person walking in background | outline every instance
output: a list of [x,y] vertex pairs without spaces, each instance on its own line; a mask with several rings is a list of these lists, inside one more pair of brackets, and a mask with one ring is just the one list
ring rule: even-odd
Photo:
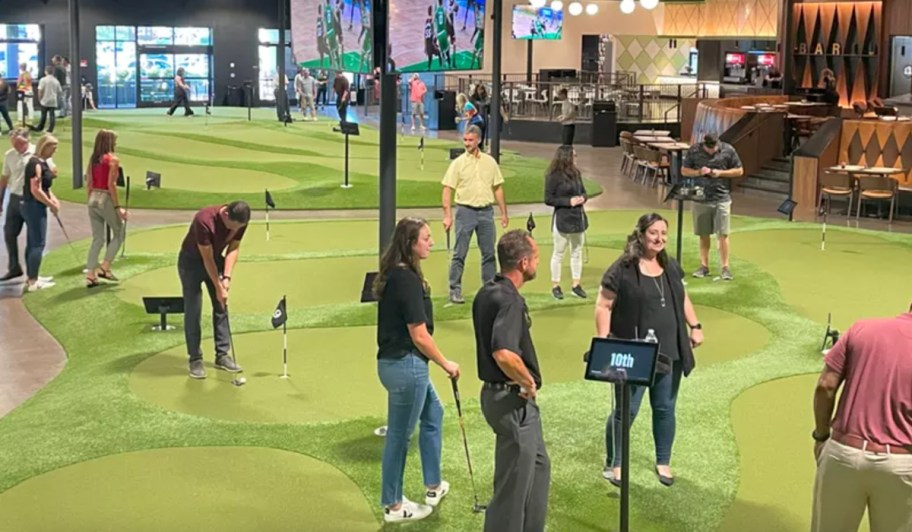
[[171,106],[167,112],[167,116],[172,116],[177,108],[182,105],[185,111],[184,116],[186,117],[194,115],[194,113],[190,106],[190,88],[185,79],[185,72],[184,68],[178,68],[174,80],[174,100]]
[[694,201],[692,206],[694,233],[700,238],[700,268],[692,274],[698,279],[710,275],[709,262],[709,255],[712,233],[717,235],[721,265],[721,280],[728,281],[733,279],[729,261],[730,253],[730,221],[732,200],[731,195],[731,178],[743,176],[743,170],[741,161],[736,151],[730,144],[723,142],[714,134],[706,134],[700,143],[693,145],[685,154],[682,167],[682,176],[690,178],[697,178],[697,184],[702,186],[705,198],[701,201]]
[[305,68],[301,68],[294,81],[295,91],[298,97],[300,110],[303,117],[307,121],[307,110],[310,109],[312,119],[317,120],[315,104],[316,90],[316,80],[310,74],[309,70]]
[[45,135],[39,141],[32,156],[26,164],[24,174],[25,180],[21,207],[27,226],[27,243],[25,253],[27,276],[26,291],[31,292],[52,287],[56,284],[38,277],[46,243],[47,227],[47,212],[48,208],[56,217],[61,205],[51,190],[53,180],[56,176],[56,169],[48,163],[58,146],[58,140],[51,135]]
[[504,234],[496,247],[501,272],[479,290],[473,304],[472,314],[476,344],[478,376],[483,383],[481,393],[481,408],[486,421],[496,436],[493,495],[486,511],[484,527],[485,532],[539,532],[544,530],[547,512],[551,465],[543,438],[540,411],[536,398],[542,386],[541,373],[530,331],[531,322],[526,303],[520,292],[525,283],[535,278],[539,259],[538,247],[530,235],[522,230],[513,230]]
[[82,77],[81,84],[81,94],[83,102],[83,109],[90,110],[97,110],[94,100],[94,94],[93,96],[94,89],[93,85],[87,81],[85,77]]
[[[816,423],[812,435],[817,466],[811,532],[855,532],[867,509],[871,532],[895,532],[912,530],[912,384],[912,306],[908,312],[893,318],[868,319],[855,322],[827,353],[814,395],[813,408]],[[840,386],[838,407],[833,415]]]
[[[603,277],[595,311],[596,336],[604,338],[638,339],[651,332],[657,337],[660,356],[653,385],[649,389],[650,404],[652,409],[652,429],[656,454],[655,471],[661,484],[671,487],[674,481],[670,464],[676,428],[675,406],[681,377],[689,375],[695,365],[693,349],[703,344],[703,331],[692,303],[684,288],[684,274],[679,264],[668,256],[666,249],[668,222],[657,213],[642,215],[628,239],[624,254],[608,268]],[[616,407],[607,420],[605,436],[607,456],[603,476],[615,486],[620,486],[621,472],[621,411]],[[630,406],[631,424],[635,419],[647,388],[632,385]],[[621,387],[615,387],[617,405],[621,404]]]
[[72,92],[72,72],[71,65],[67,57],[62,57],[61,60],[65,75],[64,78],[64,84],[62,84],[63,94],[63,107],[64,117],[68,116],[72,114],[72,100],[71,96]]
[[54,75],[54,67],[48,64],[45,68],[45,75],[40,79],[38,89],[39,102],[42,108],[41,119],[37,127],[28,126],[34,131],[43,131],[49,116],[49,121],[47,133],[53,133],[56,125],[56,111],[62,89],[60,84]]
[[56,54],[52,59],[53,71],[53,75],[60,85],[61,89],[57,97],[57,102],[54,107],[59,111],[59,118],[64,118],[67,116],[66,107],[66,101],[65,96],[67,84],[67,75],[66,70],[62,56]]
[[333,90],[336,96],[336,106],[340,123],[341,122],[347,122],[347,113],[350,97],[350,84],[348,80],[341,71],[337,71],[333,86]]
[[427,87],[420,78],[419,74],[413,73],[409,81],[409,99],[412,105],[411,118],[411,132],[415,133],[415,123],[417,118],[421,131],[426,131],[424,120],[425,113],[424,98],[427,92]]
[[189,360],[189,377],[196,379],[206,379],[206,374],[201,347],[202,284],[206,285],[212,306],[215,352],[215,368],[232,373],[243,371],[229,352],[231,348],[227,304],[233,271],[239,256],[239,249],[250,218],[250,207],[246,202],[236,201],[229,204],[206,207],[197,212],[182,243],[177,265],[184,303],[184,320],[185,338]]
[[[11,89],[8,83],[0,76],[0,115],[8,126],[10,132],[13,130],[13,124],[9,114],[8,103],[9,97],[11,93]],[[0,132],[2,132],[2,128],[0,128]]]
[[320,109],[323,109],[327,104],[327,94],[328,90],[327,86],[328,82],[328,77],[325,71],[320,69],[317,76],[318,87],[316,99]]
[[4,239],[8,256],[8,266],[7,273],[0,278],[0,282],[9,282],[21,277],[23,273],[19,259],[18,238],[22,230],[25,221],[21,208],[21,202],[25,184],[25,166],[34,153],[35,147],[29,141],[29,129],[23,128],[15,128],[10,135],[11,149],[5,153],[3,167],[0,176],[0,214],[3,208],[2,198],[8,187],[9,195],[4,226]]
[[[113,282],[118,280],[111,271],[111,265],[122,243],[123,235],[123,224],[128,215],[125,209],[120,206],[117,182],[120,170],[119,158],[115,155],[116,135],[112,130],[101,129],[96,135],[93,153],[88,164],[87,173],[88,214],[93,238],[87,257],[86,288],[92,288],[99,285],[98,277]],[[98,258],[107,236],[106,226],[111,228],[112,238],[107,245],[104,259],[99,267]]]
[[583,248],[588,221],[584,208],[588,198],[579,169],[576,165],[576,150],[571,146],[565,145],[558,148],[546,174],[545,195],[545,203],[554,209],[552,220],[552,230],[554,247],[551,262],[552,296],[560,301],[564,296],[560,284],[563,257],[569,244],[571,252],[570,257],[572,282],[571,289],[572,294],[580,298],[586,298],[587,294],[580,285],[583,262]]
[[[500,210],[502,227],[507,228],[509,221],[503,188],[504,180],[497,162],[490,156],[479,149],[481,130],[475,126],[469,126],[462,137],[466,152],[451,162],[442,182],[443,188],[442,199],[444,215],[443,223],[446,233],[455,226],[455,244],[449,272],[449,301],[454,304],[463,304],[462,287],[462,277],[465,261],[473,233],[476,234],[481,254],[482,282],[485,283],[494,278],[496,272],[494,249],[496,239],[494,221],[493,205],[496,201]],[[454,191],[456,207],[455,221],[452,214],[451,203]]]
[[569,98],[567,89],[563,88],[559,90],[559,98],[561,101],[561,113],[558,119],[562,125],[562,144],[572,146],[575,134],[575,123],[577,116],[577,107]]
[[464,133],[470,126],[474,126],[478,128],[480,133],[480,145],[483,149],[485,138],[485,123],[477,108],[468,98],[465,94],[459,93],[456,97],[456,102],[457,122],[462,124]]
[[[429,225],[424,219],[408,217],[398,222],[391,241],[381,258],[380,269],[374,285],[374,292],[379,301],[377,326],[378,372],[381,383],[388,393],[388,410],[387,429],[382,462],[381,502],[386,522],[414,521],[425,518],[449,491],[449,484],[441,478],[441,457],[443,409],[429,375],[428,360],[432,361],[441,367],[451,379],[458,379],[460,372],[459,365],[448,360],[439,350],[432,336],[434,331],[433,309],[429,286],[422,273],[421,262],[429,257],[433,242]],[[424,505],[411,502],[403,496],[403,479],[410,438],[420,422],[419,448],[426,491]]]
[[19,109],[19,122],[23,125],[30,121],[34,113],[34,98],[32,77],[28,69],[27,63],[21,63],[19,75],[17,79],[16,89],[21,107]]
[[487,131],[487,125],[489,122],[489,115],[491,102],[485,84],[479,81],[474,87],[470,101],[477,111],[480,118],[480,124],[475,124],[482,127],[483,138],[482,143],[482,150],[485,150],[486,142],[488,138]]

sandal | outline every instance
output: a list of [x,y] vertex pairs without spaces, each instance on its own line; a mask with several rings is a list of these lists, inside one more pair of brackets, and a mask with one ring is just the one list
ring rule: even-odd
[[100,286],[100,284],[98,280],[94,278],[92,278],[86,277],[85,284],[86,288],[92,288]]
[[117,282],[120,280],[109,270],[100,269],[97,274],[97,276],[103,279],[113,282]]

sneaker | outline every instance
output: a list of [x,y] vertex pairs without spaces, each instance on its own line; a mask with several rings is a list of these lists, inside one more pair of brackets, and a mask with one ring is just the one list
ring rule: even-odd
[[8,282],[15,280],[24,275],[24,273],[21,269],[17,270],[10,271],[1,277],[0,278],[0,283]]
[[557,300],[563,300],[564,296],[562,290],[560,286],[556,286],[552,288],[552,296]]
[[190,361],[189,366],[189,376],[194,379],[206,379],[206,371],[203,362],[200,358],[200,360],[196,360]]
[[236,363],[232,356],[227,354],[223,354],[216,357],[215,367],[222,370],[226,371],[230,373],[238,373],[242,371],[242,368],[238,365]]
[[698,278],[703,278],[707,277],[710,273],[710,272],[709,268],[705,266],[701,266],[699,269],[693,272],[693,277]]
[[733,276],[729,267],[722,268],[720,279],[724,281],[729,281],[733,280]]
[[56,283],[50,282],[44,282],[39,279],[35,283],[27,284],[27,292],[34,292],[55,286]]
[[422,519],[428,516],[433,512],[431,506],[417,504],[403,497],[400,508],[396,510],[392,510],[389,508],[385,508],[384,513],[384,520],[389,523],[415,521]]
[[449,301],[453,304],[464,304],[465,301],[459,289],[450,290],[449,297]]
[[573,295],[579,298],[586,299],[587,295],[580,285],[578,285],[574,287],[573,286],[572,291]]
[[52,282],[54,278],[53,276],[39,276],[38,279],[39,281],[48,282]]
[[386,426],[381,426],[374,430],[374,435],[380,437],[384,437],[387,435],[388,427]]
[[442,481],[435,490],[427,490],[425,500],[426,504],[432,507],[436,507],[440,502],[444,496],[448,494],[450,486],[447,481]]

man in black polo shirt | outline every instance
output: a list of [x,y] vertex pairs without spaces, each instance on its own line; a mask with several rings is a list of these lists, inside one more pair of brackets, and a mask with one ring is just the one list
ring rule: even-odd
[[489,532],[527,532],[544,530],[550,481],[550,462],[543,440],[539,408],[535,399],[541,384],[539,365],[530,333],[531,322],[525,302],[519,291],[525,282],[534,279],[539,259],[538,247],[530,235],[520,230],[513,230],[504,234],[496,246],[501,272],[479,290],[473,305],[473,318],[477,349],[478,377],[484,382],[481,394],[481,406],[486,420],[496,435],[494,492],[486,513],[484,531]]

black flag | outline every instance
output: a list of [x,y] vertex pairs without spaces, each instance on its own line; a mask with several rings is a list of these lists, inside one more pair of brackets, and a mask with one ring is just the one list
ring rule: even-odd
[[271,208],[275,209],[276,206],[270,193],[267,188],[265,191],[265,202],[268,207]]
[[271,323],[273,328],[277,328],[283,325],[287,321],[286,302],[285,296],[279,302],[272,316]]
[[421,137],[418,147],[419,150],[423,150],[424,148],[424,144],[425,138],[423,137]]
[[527,231],[531,234],[535,228],[536,226],[532,213],[531,214],[531,211],[526,224]]

